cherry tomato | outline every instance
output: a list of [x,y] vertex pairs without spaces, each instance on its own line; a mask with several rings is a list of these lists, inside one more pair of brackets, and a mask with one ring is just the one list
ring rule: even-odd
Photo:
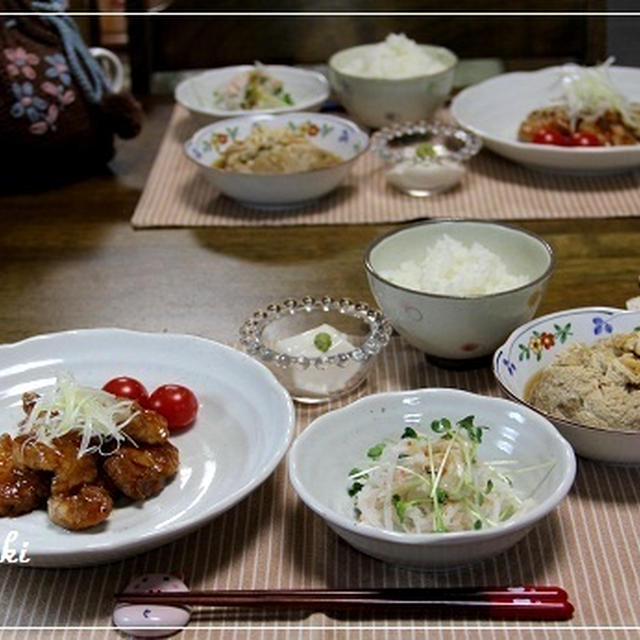
[[170,430],[180,429],[188,426],[195,420],[198,409],[198,402],[194,393],[186,387],[175,384],[166,384],[155,389],[149,397],[147,407],[159,413],[167,419],[168,425]]
[[599,138],[593,133],[576,131],[571,135],[569,145],[576,146],[588,147],[599,146],[603,146],[603,144]]
[[532,139],[532,143],[562,146],[567,146],[569,142],[566,136],[556,129],[550,128],[540,128],[534,135]]
[[103,390],[118,397],[125,398],[138,401],[141,406],[146,407],[148,400],[148,392],[144,385],[139,381],[134,378],[124,376],[120,376],[110,380],[103,386]]

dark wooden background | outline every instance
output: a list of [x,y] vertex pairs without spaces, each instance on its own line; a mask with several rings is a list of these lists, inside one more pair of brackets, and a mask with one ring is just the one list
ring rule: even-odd
[[[336,51],[347,47],[383,40],[390,32],[402,32],[417,42],[435,44],[450,48],[461,58],[500,58],[510,68],[530,68],[567,60],[593,64],[606,56],[605,17],[587,17],[579,12],[604,11],[606,0],[582,0],[532,1],[525,3],[527,12],[538,11],[568,12],[568,15],[540,16],[529,15],[405,16],[309,16],[307,12],[330,11],[490,11],[511,12],[517,10],[516,3],[506,0],[480,3],[475,0],[459,1],[450,6],[431,0],[401,0],[394,2],[339,2],[291,0],[287,2],[266,3],[254,1],[240,4],[231,0],[221,0],[216,3],[175,0],[163,4],[149,16],[128,18],[133,87],[138,94],[148,91],[150,74],[154,71],[207,68],[258,61],[267,63],[302,64],[324,63]],[[167,11],[193,12],[206,10],[241,12],[242,16],[168,16]],[[296,11],[300,15],[260,17],[248,15],[252,11]],[[126,0],[127,10],[147,11],[148,0]]]

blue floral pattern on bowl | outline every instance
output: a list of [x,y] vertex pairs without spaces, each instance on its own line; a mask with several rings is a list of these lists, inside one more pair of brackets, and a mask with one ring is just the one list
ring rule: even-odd
[[[514,331],[494,357],[494,374],[504,384],[506,380],[517,378],[522,383],[521,376],[527,380],[537,369],[547,365],[564,346],[574,342],[590,342],[613,332],[615,323],[611,319],[619,314],[626,318],[630,312],[622,312],[609,308],[585,308],[552,314],[535,319]],[[515,388],[511,390],[517,395]],[[627,330],[633,330],[630,325]],[[640,320],[640,312],[637,316]],[[522,386],[517,384],[518,389]],[[520,367],[515,365],[521,363]]]
[[606,320],[601,317],[596,317],[592,318],[594,335],[600,335],[606,333],[611,334],[613,330],[612,326]]

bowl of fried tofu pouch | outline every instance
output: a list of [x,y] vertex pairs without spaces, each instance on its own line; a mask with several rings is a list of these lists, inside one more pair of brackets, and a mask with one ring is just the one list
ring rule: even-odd
[[609,463],[626,464],[640,464],[640,311],[625,311],[604,307],[585,307],[558,312],[537,318],[516,329],[494,355],[493,372],[505,395],[527,405],[550,419],[581,456]]

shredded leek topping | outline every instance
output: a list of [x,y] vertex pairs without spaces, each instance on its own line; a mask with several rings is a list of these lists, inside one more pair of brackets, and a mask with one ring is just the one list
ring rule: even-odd
[[562,67],[561,80],[563,95],[559,102],[566,108],[573,130],[578,119],[583,118],[590,120],[595,120],[601,117],[608,111],[619,112],[624,123],[632,128],[639,125],[629,102],[616,85],[611,76],[610,69],[615,59],[611,57],[601,64],[593,67],[584,67],[573,64],[567,64]]
[[[349,474],[350,485],[347,490],[353,501],[356,519],[361,522],[387,530],[415,533],[446,532],[490,528],[510,519],[527,509],[534,502],[529,498],[523,499],[513,490],[510,475],[520,472],[514,469],[508,474],[497,469],[492,464],[479,462],[476,453],[486,427],[474,425],[474,416],[468,416],[455,423],[444,417],[431,423],[431,434],[421,433],[408,426],[399,440],[379,443],[367,450],[368,465],[364,469],[354,468]],[[549,463],[528,467],[526,471],[550,469],[554,463]]]
[[57,376],[54,388],[48,393],[39,397],[25,420],[20,427],[20,432],[33,436],[36,440],[51,447],[52,440],[73,432],[82,435],[77,457],[97,452],[103,453],[102,448],[106,442],[115,442],[117,448],[123,440],[133,441],[121,430],[140,412],[134,408],[134,401],[117,397],[107,392],[93,388],[80,386],[70,374],[62,373]]

